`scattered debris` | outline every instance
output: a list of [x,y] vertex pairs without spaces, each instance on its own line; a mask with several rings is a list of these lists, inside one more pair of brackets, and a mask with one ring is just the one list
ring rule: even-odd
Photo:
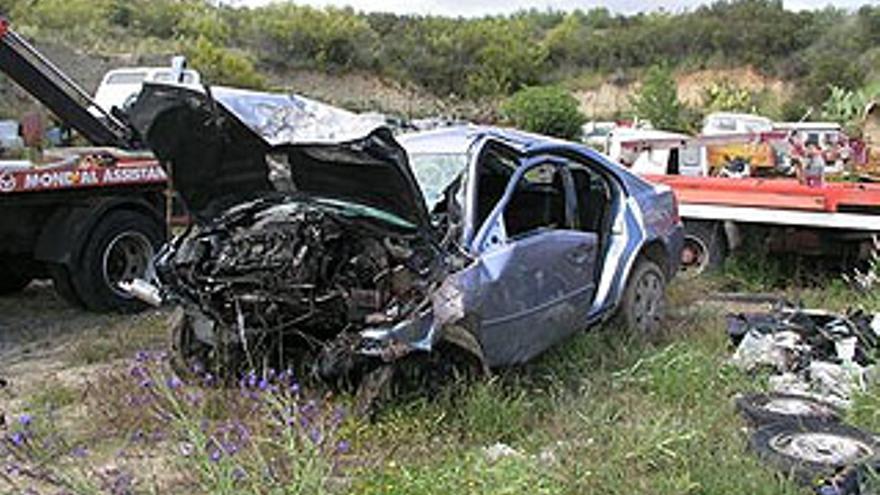
[[855,393],[866,390],[878,372],[874,357],[880,343],[879,317],[856,310],[845,315],[816,310],[806,310],[779,303],[773,311],[764,313],[732,314],[727,316],[728,335],[737,347],[730,363],[747,372],[769,369],[774,373],[769,379],[771,393],[746,395],[736,399],[736,407],[757,429],[751,437],[751,449],[761,457],[822,495],[862,495],[860,480],[865,471],[877,465],[880,460],[880,444],[875,436],[841,423],[844,409],[849,406]]
[[728,334],[737,348],[730,362],[742,370],[751,372],[761,368],[769,368],[777,374],[771,378],[771,387],[775,392],[807,396],[845,408],[856,391],[864,390],[877,372],[873,354],[880,341],[880,331],[875,323],[878,317],[857,311],[842,315],[816,310],[807,310],[781,305],[773,311],[766,313],[732,314],[727,316]]
[[[844,279],[853,288],[864,293],[868,293],[876,289],[880,286],[880,236],[874,236],[871,252],[867,263],[867,267],[861,270],[857,269],[851,274],[844,275]],[[877,325],[880,325],[880,315],[877,316]]]
[[782,471],[791,475],[800,482],[814,486],[818,481],[823,484],[822,480],[832,480],[844,469],[855,466],[866,465],[875,465],[880,459],[880,444],[875,437],[855,428],[837,423],[802,421],[800,422],[777,422],[758,429],[751,437],[751,448],[759,456]]
[[525,458],[524,454],[516,449],[502,442],[498,442],[483,449],[483,453],[487,461],[491,464],[497,463],[499,461],[506,458]]
[[808,420],[813,421],[840,422],[843,413],[840,409],[831,404],[801,395],[772,393],[768,394],[751,394],[739,397],[735,400],[736,408],[753,424],[757,426],[779,422],[798,421]]

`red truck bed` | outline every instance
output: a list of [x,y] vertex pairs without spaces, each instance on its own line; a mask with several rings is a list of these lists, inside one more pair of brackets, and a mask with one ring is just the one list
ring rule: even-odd
[[669,185],[674,191],[680,203],[794,210],[802,210],[833,213],[844,212],[880,213],[880,184],[831,182],[819,187],[808,187],[793,179],[772,179],[750,178],[745,179],[659,175],[645,176],[651,182]]

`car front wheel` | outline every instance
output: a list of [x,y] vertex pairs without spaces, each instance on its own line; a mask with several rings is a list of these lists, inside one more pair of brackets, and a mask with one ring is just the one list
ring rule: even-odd
[[632,272],[624,293],[620,309],[620,320],[630,330],[640,334],[650,335],[656,333],[661,327],[666,311],[666,279],[664,273],[657,263],[647,259],[641,259],[637,263]]

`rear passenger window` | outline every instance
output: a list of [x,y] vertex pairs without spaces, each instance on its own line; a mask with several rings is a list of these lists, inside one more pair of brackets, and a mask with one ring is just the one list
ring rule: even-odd
[[565,189],[561,171],[558,166],[548,164],[535,167],[525,173],[518,182],[509,202],[506,206],[504,214],[505,229],[509,238],[522,237],[539,230],[546,229],[561,229],[570,227],[566,225],[565,202]]

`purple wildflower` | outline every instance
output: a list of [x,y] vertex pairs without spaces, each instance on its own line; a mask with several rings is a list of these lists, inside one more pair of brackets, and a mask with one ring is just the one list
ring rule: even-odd
[[183,385],[182,381],[176,376],[171,376],[165,381],[169,389],[175,390],[179,388]]
[[331,423],[334,429],[335,428],[342,424],[346,416],[346,410],[342,407],[335,407],[332,414],[331,419]]
[[88,452],[86,448],[82,446],[78,446],[71,450],[71,455],[76,458],[82,459],[88,457]]
[[33,419],[31,415],[27,414],[22,414],[19,418],[18,420],[20,425],[25,428],[29,427],[32,423]]
[[349,452],[350,450],[350,442],[346,440],[340,440],[337,444],[335,450],[336,454],[345,454]]
[[9,440],[16,446],[21,446],[25,441],[25,435],[21,432],[15,432],[9,436]]
[[135,355],[135,361],[141,363],[147,362],[150,358],[150,354],[146,351],[138,351]]
[[239,466],[237,466],[233,469],[232,474],[232,476],[235,481],[240,481],[247,477],[245,470]]
[[311,428],[308,432],[308,436],[311,442],[315,445],[320,444],[323,439],[322,432],[317,428]]
[[220,461],[220,460],[222,456],[222,452],[219,450],[212,450],[209,455],[209,457],[210,461],[215,463]]
[[236,454],[238,452],[239,448],[234,442],[225,442],[223,445],[223,450],[227,455],[232,456]]
[[204,371],[204,367],[201,362],[197,362],[192,365],[191,371],[195,374],[200,376]]

